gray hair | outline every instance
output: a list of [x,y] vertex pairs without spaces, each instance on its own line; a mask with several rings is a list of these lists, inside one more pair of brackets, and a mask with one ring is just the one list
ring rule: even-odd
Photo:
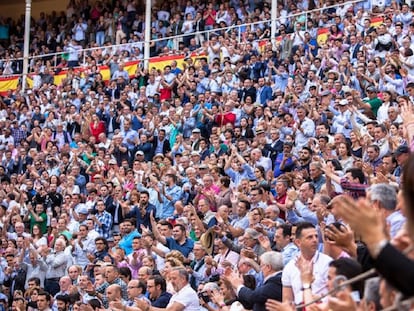
[[263,264],[270,265],[273,271],[279,271],[283,269],[283,257],[281,253],[279,252],[273,251],[269,251],[264,253],[260,256],[260,260],[261,264]]
[[311,162],[309,166],[312,166],[321,171],[322,169],[322,164],[320,162],[314,161],[312,162]]
[[273,212],[278,215],[280,214],[280,210],[278,206],[274,204],[270,204],[272,205],[268,205],[267,209],[269,209]]
[[363,298],[367,304],[371,302],[375,304],[375,310],[379,310],[381,309],[380,300],[379,289],[380,281],[380,277],[374,277],[366,280],[364,286],[364,294]]
[[382,184],[375,184],[370,187],[369,186],[369,190],[371,201],[378,201],[381,205],[381,207],[385,209],[390,211],[394,211],[396,207],[397,201],[397,195],[396,188],[393,186],[386,184],[380,183]]
[[187,279],[185,280],[189,281],[189,275],[186,269],[186,268],[179,266],[175,267],[174,267],[170,270],[173,271],[178,271],[179,276],[182,278]]
[[257,240],[260,235],[260,233],[256,230],[252,228],[248,228],[245,230],[245,234],[247,234],[247,236],[255,240]]
[[216,290],[219,291],[220,289],[217,283],[211,282],[209,282],[205,284],[202,290],[203,292],[208,291],[214,292],[212,291]]

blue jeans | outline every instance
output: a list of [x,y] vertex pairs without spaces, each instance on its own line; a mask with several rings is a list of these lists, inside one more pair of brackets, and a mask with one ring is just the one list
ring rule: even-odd
[[100,46],[103,46],[105,39],[105,33],[104,31],[100,31],[96,33],[96,40],[95,38],[96,43]]

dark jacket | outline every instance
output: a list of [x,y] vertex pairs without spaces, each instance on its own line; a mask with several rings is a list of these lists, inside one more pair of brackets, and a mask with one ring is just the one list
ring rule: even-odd
[[253,290],[245,286],[241,288],[238,294],[239,301],[241,302],[246,309],[253,309],[253,311],[266,311],[265,303],[269,299],[274,299],[278,301],[282,301],[282,286],[281,277],[282,273],[280,272],[266,280],[262,286],[260,286]]
[[162,292],[160,296],[156,299],[155,300],[151,300],[151,304],[153,307],[162,308],[166,308],[172,296],[170,293],[166,292]]
[[408,258],[389,243],[381,250],[378,256],[374,261],[374,265],[378,273],[380,273],[386,280],[389,284],[402,293],[405,297],[410,297],[414,295],[414,261]]
[[[168,139],[165,138],[163,144],[162,152],[164,155],[171,151],[171,147]],[[158,136],[154,136],[152,141],[153,149],[152,151],[155,156],[155,150],[157,149],[158,143]]]
[[142,232],[141,227],[141,225],[143,225],[151,230],[152,230],[152,228],[150,220],[150,216],[151,212],[156,213],[156,207],[150,203],[149,202],[147,208],[146,206],[145,214],[146,215],[142,216],[140,208],[137,206],[133,207],[129,213],[124,217],[129,218],[135,218],[136,220],[136,225],[137,231],[141,233]]

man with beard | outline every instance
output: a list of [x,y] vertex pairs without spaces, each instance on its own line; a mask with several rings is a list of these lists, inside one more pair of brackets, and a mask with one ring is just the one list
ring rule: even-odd
[[119,247],[121,247],[125,252],[127,256],[132,253],[133,249],[132,248],[132,242],[135,237],[140,237],[140,235],[136,229],[135,226],[134,222],[130,219],[125,219],[121,227],[123,229],[121,233],[123,235],[121,240],[119,243]]
[[69,296],[67,295],[57,295],[55,298],[56,303],[57,311],[68,311],[69,303]]
[[52,208],[52,211],[54,211],[55,207],[61,207],[61,206],[63,202],[63,197],[61,193],[57,193],[57,185],[52,183],[52,184],[49,185],[49,191],[46,198],[45,203],[46,206]]
[[300,171],[301,171],[304,178],[308,178],[309,174],[309,166],[311,162],[313,152],[312,151],[309,147],[305,146],[299,152],[299,156],[298,163],[297,165]]
[[141,232],[141,225],[142,225],[147,228],[152,229],[150,219],[150,215],[153,210],[154,215],[156,211],[156,207],[153,204],[149,203],[149,196],[150,198],[148,191],[144,191],[146,190],[140,192],[140,198],[139,205],[131,208],[127,207],[129,210],[126,215],[127,218],[135,218],[136,220],[136,227],[139,232]]
[[174,289],[175,293],[171,298],[166,308],[157,308],[153,306],[147,304],[147,302],[140,300],[136,301],[136,304],[141,310],[148,311],[175,310],[176,311],[198,311],[200,308],[199,300],[197,294],[191,287],[188,281],[189,278],[186,269],[181,267],[173,267],[170,273],[170,280]]
[[149,298],[153,307],[162,308],[166,308],[170,300],[172,295],[166,291],[166,282],[164,278],[162,276],[158,275],[152,275],[154,276],[150,276],[147,282],[147,290],[149,294]]

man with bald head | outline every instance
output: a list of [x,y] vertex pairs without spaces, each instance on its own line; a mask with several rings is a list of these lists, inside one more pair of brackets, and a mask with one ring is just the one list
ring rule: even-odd
[[110,308],[112,308],[114,307],[110,305],[114,302],[118,302],[127,303],[123,301],[122,300],[122,293],[121,286],[117,284],[112,284],[107,287],[105,292]]
[[59,282],[59,286],[60,290],[54,297],[53,302],[54,300],[52,309],[55,310],[57,310],[58,309],[56,297],[61,296],[69,295],[70,293],[70,287],[72,284],[72,282],[69,276],[64,276],[60,278]]

